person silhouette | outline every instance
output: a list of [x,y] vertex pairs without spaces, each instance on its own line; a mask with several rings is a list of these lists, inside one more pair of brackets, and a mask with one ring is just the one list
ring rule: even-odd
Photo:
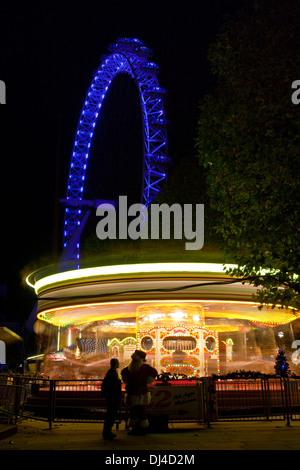
[[110,440],[114,439],[116,436],[116,434],[112,433],[112,428],[116,420],[120,403],[121,393],[121,380],[119,377],[117,370],[119,367],[119,362],[117,358],[112,358],[110,362],[110,369],[108,370],[102,383],[101,391],[106,401],[106,412],[105,419],[103,427],[103,439]]
[[150,403],[151,399],[151,395],[148,389],[148,385],[154,382],[157,375],[157,370],[146,363],[146,352],[137,349],[132,355],[130,364],[121,371],[121,376],[126,388],[126,396],[125,398],[126,404],[129,408],[129,413],[130,417],[129,424],[132,429],[128,434],[141,435],[145,434],[149,425],[147,417],[147,407]]

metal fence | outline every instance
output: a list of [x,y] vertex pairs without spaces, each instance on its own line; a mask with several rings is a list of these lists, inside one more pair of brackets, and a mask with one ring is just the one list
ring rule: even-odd
[[299,391],[300,383],[299,379],[277,377],[279,378],[262,377],[258,379],[224,380],[217,380],[215,383],[215,388],[217,407],[217,416],[219,421],[238,420],[285,420],[289,426],[291,420],[300,420],[300,400]]
[[23,415],[23,408],[25,404],[26,400],[26,388],[22,385],[17,384],[11,377],[8,377],[4,379],[0,379],[0,409],[2,421],[6,421],[9,425],[12,421],[15,425],[19,416]]
[[[300,406],[299,379],[262,377],[257,379],[243,379],[237,380],[204,378],[193,381],[179,380],[169,383],[157,383],[151,387],[152,400],[148,409],[150,418],[165,416],[169,422],[190,422],[194,421],[208,425],[213,421],[246,420],[285,420],[288,425],[291,421],[300,419]],[[35,377],[18,376],[12,377],[0,376],[0,412],[15,421],[22,418],[29,418],[48,421],[50,429],[53,422],[73,421],[80,422],[104,422],[106,409],[105,401],[101,394],[101,380],[56,380],[42,379]],[[128,410],[122,398],[116,427],[123,421],[128,422]]]
[[[34,419],[48,420],[50,428],[54,421],[100,422],[104,421],[106,410],[105,400],[101,395],[101,388],[102,380],[84,380],[80,381],[74,380],[53,380],[37,379],[30,382],[30,393],[27,398],[24,408],[26,415]],[[27,380],[27,388],[29,384]],[[121,415],[119,421],[121,421]]]

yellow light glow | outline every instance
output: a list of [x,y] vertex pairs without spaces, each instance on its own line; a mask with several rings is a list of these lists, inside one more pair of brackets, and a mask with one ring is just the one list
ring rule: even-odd
[[60,283],[83,280],[95,277],[133,274],[152,273],[174,273],[178,272],[187,273],[213,273],[226,274],[224,270],[238,266],[234,265],[226,265],[215,263],[149,263],[147,264],[139,264],[121,265],[107,266],[79,269],[62,272],[47,276],[39,280],[34,285],[30,280],[30,274],[26,279],[27,284],[34,289],[37,294],[43,289]]
[[[38,313],[37,317],[42,320],[54,325],[63,327],[72,324],[77,326],[88,322],[106,320],[110,319],[114,320],[128,317],[128,311],[120,312],[116,310],[108,314],[104,307],[109,306],[135,305],[136,307],[143,306],[144,313],[147,305],[150,311],[154,304],[163,303],[168,306],[168,302],[157,300],[150,301],[148,300],[141,300],[137,302],[125,301],[105,302],[82,304],[58,307],[44,310]],[[176,300],[176,303],[196,305],[203,309],[202,304],[219,304],[221,308],[214,312],[209,311],[209,317],[214,318],[227,318],[247,320],[264,323],[272,326],[288,323],[300,317],[300,313],[289,310],[270,310],[266,309],[258,310],[254,313],[249,310],[241,312],[229,310],[223,311],[220,305],[251,306],[258,306],[261,304],[254,302],[239,301],[205,300],[191,300],[187,302],[186,300]],[[83,309],[91,307],[99,307],[99,312],[96,308],[92,308],[83,314]]]
[[242,329],[240,327],[236,325],[220,324],[209,324],[208,327],[211,331],[219,333],[234,332],[238,332]]
[[199,323],[204,324],[204,310],[203,306],[192,303],[182,303],[178,301],[161,304],[160,303],[143,305],[138,306],[136,311],[137,319],[139,324],[154,324],[158,323],[166,325],[175,323],[173,321],[181,321],[185,323],[195,323],[194,317],[197,317]]
[[110,340],[108,340],[107,345],[109,346],[114,342],[118,342],[116,343],[122,344],[128,341],[128,340],[132,340],[135,344],[136,343],[136,339],[132,337],[128,337],[121,340],[117,338],[114,338]]

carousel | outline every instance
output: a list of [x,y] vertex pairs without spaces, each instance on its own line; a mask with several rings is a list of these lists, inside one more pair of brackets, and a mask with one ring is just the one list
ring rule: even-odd
[[41,369],[49,378],[103,378],[112,357],[118,357],[121,367],[128,365],[132,353],[137,348],[147,352],[147,361],[157,369],[159,373],[168,372],[173,375],[182,375],[188,377],[203,377],[239,369],[259,370],[272,373],[273,361],[280,342],[293,343],[293,326],[299,317],[299,312],[289,309],[262,307],[253,300],[254,287],[227,276],[222,264],[188,263],[154,263],[145,264],[110,266],[72,270],[49,275],[29,276],[26,281],[35,290],[38,301],[36,321],[34,327],[43,344],[43,359]]

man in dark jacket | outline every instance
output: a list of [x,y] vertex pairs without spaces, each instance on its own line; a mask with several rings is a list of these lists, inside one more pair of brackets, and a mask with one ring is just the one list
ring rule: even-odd
[[118,375],[117,370],[119,366],[119,360],[114,358],[110,362],[110,368],[107,373],[102,383],[101,391],[106,400],[107,411],[103,428],[103,439],[113,440],[117,435],[112,433],[112,428],[116,420],[121,396],[121,381]]

